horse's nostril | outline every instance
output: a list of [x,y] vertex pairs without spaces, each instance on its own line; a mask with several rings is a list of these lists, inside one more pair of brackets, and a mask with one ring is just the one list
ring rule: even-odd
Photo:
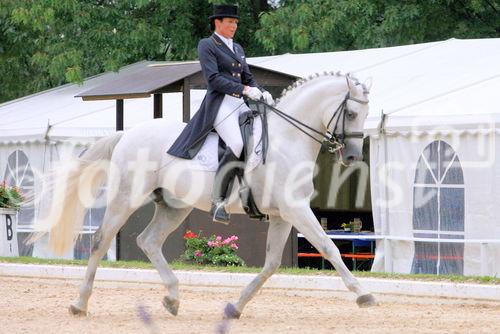
[[355,161],[358,159],[354,156],[351,155],[347,157],[347,160],[350,161]]

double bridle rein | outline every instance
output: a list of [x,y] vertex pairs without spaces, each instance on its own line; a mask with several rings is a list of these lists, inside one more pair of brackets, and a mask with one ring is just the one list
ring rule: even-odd
[[[345,145],[345,139],[350,138],[354,138],[363,139],[363,132],[346,132],[345,127],[346,119],[346,115],[348,111],[347,104],[349,100],[362,104],[368,104],[368,100],[361,100],[350,96],[350,92],[348,91],[340,105],[336,109],[327,125],[327,131],[324,133],[304,123],[299,120],[264,102],[259,102],[265,104],[267,108],[281,117],[295,127],[300,131],[308,136],[313,140],[317,142],[330,153],[334,154],[340,151]],[[336,134],[339,126],[339,122],[342,117],[343,120],[342,125],[342,129],[340,134]],[[336,116],[338,116],[331,132],[328,130]],[[314,136],[314,134],[318,135],[322,138],[319,139]]]

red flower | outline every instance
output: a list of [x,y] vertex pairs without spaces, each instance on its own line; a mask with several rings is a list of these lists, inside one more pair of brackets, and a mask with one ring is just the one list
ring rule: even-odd
[[198,235],[189,230],[188,229],[184,235],[184,239],[188,239],[197,238],[198,236]]

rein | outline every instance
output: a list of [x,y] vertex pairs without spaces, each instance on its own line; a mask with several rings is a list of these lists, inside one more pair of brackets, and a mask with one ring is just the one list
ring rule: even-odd
[[[347,101],[351,100],[358,103],[365,104],[369,102],[351,97],[349,92],[348,92],[341,103],[334,112],[328,124],[326,133],[317,130],[297,119],[270,105],[263,101],[252,101],[264,105],[283,119],[313,140],[319,143],[323,147],[327,149],[329,153],[335,153],[342,149],[345,145],[344,140],[347,138],[363,138],[363,132],[345,132],[345,122],[347,107]],[[342,127],[342,134],[336,134],[341,116],[343,118]],[[338,115],[335,125],[331,132],[328,130],[331,124],[337,115]],[[313,135],[314,134],[321,136],[320,140]]]

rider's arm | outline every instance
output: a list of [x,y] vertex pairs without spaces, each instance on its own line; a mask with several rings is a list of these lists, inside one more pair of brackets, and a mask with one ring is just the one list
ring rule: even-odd
[[[253,77],[253,76],[246,61],[246,57],[242,64],[243,68],[241,76],[242,84],[246,86],[252,87],[256,87],[263,92],[264,90],[263,88],[259,86]],[[238,47],[239,49],[239,53],[244,54],[243,48],[242,48],[238,45],[237,47],[235,44],[234,48]]]
[[218,65],[213,43],[208,39],[202,39],[198,46],[198,55],[204,76],[209,86],[213,89],[222,93],[239,97],[243,93],[244,85],[238,82],[231,80],[218,71]]

